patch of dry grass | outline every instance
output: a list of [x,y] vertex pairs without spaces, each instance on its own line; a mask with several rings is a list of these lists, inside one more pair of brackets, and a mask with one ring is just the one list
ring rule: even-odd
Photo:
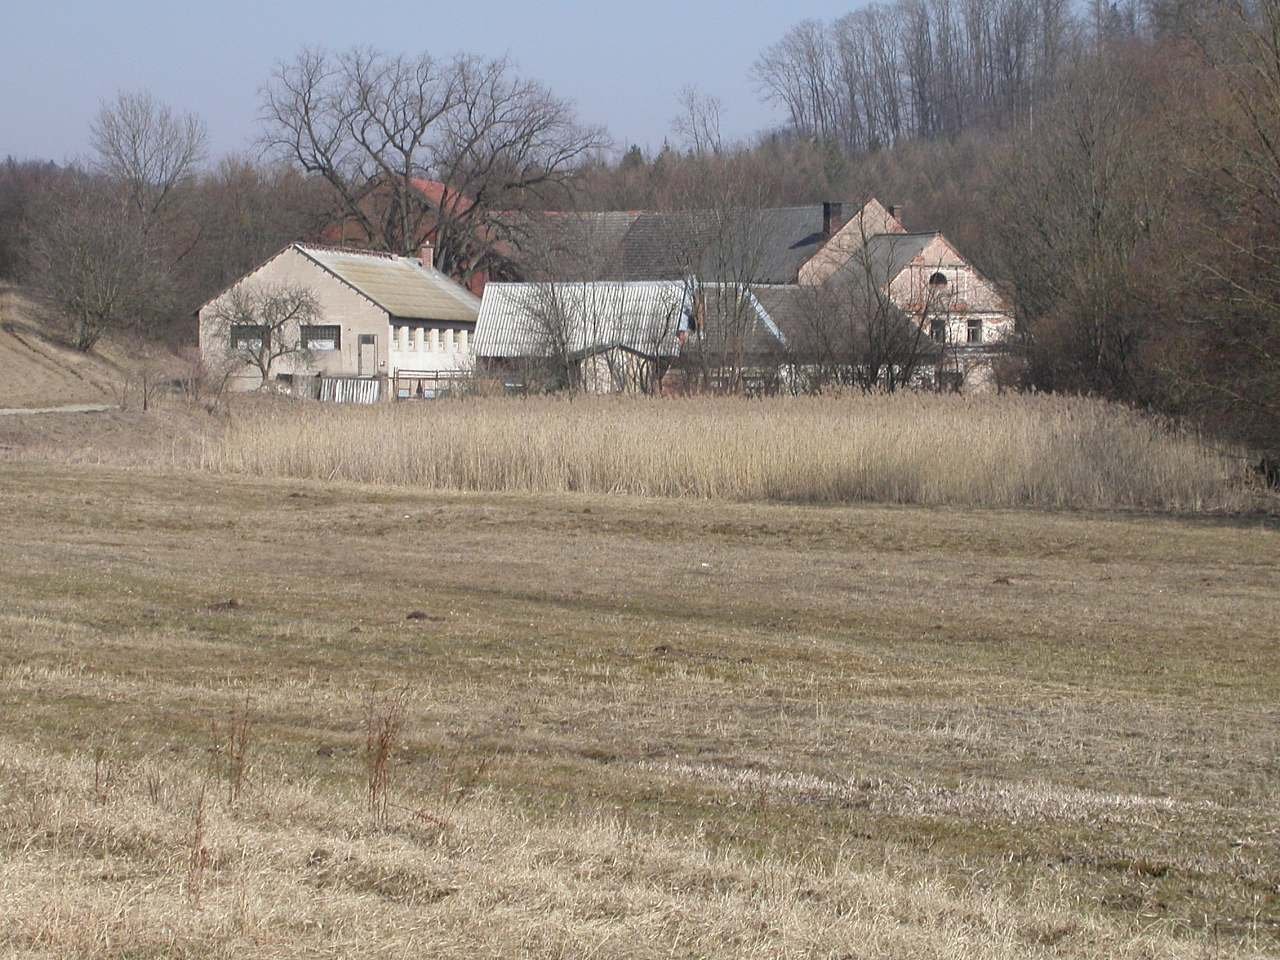
[[[1028,958],[1079,955],[1125,958],[1203,957],[1204,950],[1166,923],[1135,929],[1077,910],[1060,883],[1048,877],[1032,892],[1015,896],[1001,885],[975,881],[962,889],[912,870],[913,850],[888,848],[883,862],[872,866],[835,848],[829,857],[760,856],[715,846],[695,834],[682,836],[603,811],[583,816],[550,818],[515,807],[493,792],[451,808],[446,825],[405,822],[388,830],[369,826],[359,794],[277,776],[259,783],[252,809],[198,804],[200,895],[184,890],[174,841],[191,828],[189,805],[152,803],[140,790],[129,790],[104,808],[89,803],[73,788],[86,774],[83,763],[13,747],[5,760],[32,805],[0,807],[0,820],[11,847],[0,869],[0,944],[35,956],[546,956],[783,958],[840,956]],[[191,770],[169,764],[171,779],[191,779]]]
[[0,407],[40,407],[76,403],[111,403],[113,398],[112,386],[118,378],[119,370],[113,360],[98,354],[83,354],[58,341],[43,318],[41,310],[27,298],[19,288],[0,282]]
[[[607,497],[468,494],[31,464],[0,464],[0,908],[0,953],[47,956],[1005,957],[1266,957],[1279,945],[1280,678],[1274,648],[1280,613],[1280,538],[1262,523],[881,507],[823,508]],[[370,691],[412,690],[386,750],[390,803],[370,810]],[[238,798],[227,790],[227,722],[248,714],[254,719]]]
[[450,490],[611,493],[749,501],[858,502],[1071,508],[1133,508],[1188,511],[1237,509],[1247,503],[1239,465],[1202,446],[1195,436],[1166,423],[1100,400],[1048,397],[965,397],[902,394],[838,398],[716,399],[596,398],[482,401],[353,409],[300,405],[277,407],[274,415],[243,416],[205,452],[204,465],[220,472],[403,485]]

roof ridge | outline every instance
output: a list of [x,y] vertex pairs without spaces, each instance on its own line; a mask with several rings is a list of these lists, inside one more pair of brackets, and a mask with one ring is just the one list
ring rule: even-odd
[[363,255],[387,259],[415,259],[387,251],[381,251],[351,246],[304,242],[305,241],[295,241],[293,245],[301,249],[340,253],[354,255]]

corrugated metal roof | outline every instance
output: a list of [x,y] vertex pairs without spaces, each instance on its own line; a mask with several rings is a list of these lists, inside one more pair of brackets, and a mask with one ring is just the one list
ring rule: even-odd
[[480,310],[480,299],[438,270],[426,268],[416,259],[369,252],[295,244],[298,250],[387,311],[392,317],[406,319],[475,322]]
[[649,356],[676,356],[679,352],[678,331],[687,328],[693,303],[688,286],[680,281],[639,282],[489,283],[485,289],[472,348],[478,356],[496,358],[548,356],[562,349],[574,355],[621,346]]

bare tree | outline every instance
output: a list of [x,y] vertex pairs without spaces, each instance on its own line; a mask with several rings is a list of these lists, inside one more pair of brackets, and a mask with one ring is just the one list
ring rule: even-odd
[[135,211],[146,224],[163,211],[182,184],[191,178],[205,154],[207,136],[204,123],[192,113],[178,114],[144,91],[119,93],[114,101],[104,102],[90,128],[91,142],[98,156],[98,167],[104,175],[122,184]]
[[0,163],[0,278],[15,278],[22,267],[22,240],[21,227],[26,217],[27,209],[44,188],[65,175],[56,164],[46,161],[20,161],[10,156]]
[[1006,228],[995,237],[996,271],[1013,281],[1023,334],[1027,337],[1035,377],[1042,388],[1093,391],[1133,400],[1140,385],[1139,357],[1145,343],[1159,331],[1142,310],[1142,294],[1133,266],[1149,248],[1156,225],[1165,224],[1173,192],[1170,159],[1178,147],[1151,119],[1153,111],[1149,87],[1140,82],[1133,64],[1116,60],[1083,63],[1065,78],[1063,91],[1044,111],[1045,122],[1017,139],[996,196],[996,209]]
[[171,385],[175,369],[172,356],[143,337],[134,337],[126,346],[127,356],[120,365],[112,389],[121,411],[128,410],[131,404],[138,403],[143,412],[149,411],[156,403],[158,399]]
[[1164,359],[1180,401],[1202,418],[1226,425],[1232,432],[1274,452],[1280,450],[1280,42],[1280,0],[1218,0],[1200,10],[1195,32],[1198,38],[1198,73],[1207,65],[1219,110],[1175,117],[1175,139],[1207,145],[1194,160],[1194,185],[1202,200],[1187,219],[1191,241],[1179,248],[1172,267],[1180,275],[1197,280],[1171,306],[1171,312],[1181,316],[1180,340]]
[[263,164],[238,155],[229,155],[198,178],[190,210],[201,226],[199,241],[193,253],[183,261],[181,275],[186,303],[202,304],[252,270],[291,241],[319,239],[323,227],[332,217],[331,193],[323,183],[298,171],[296,167],[281,163]]
[[683,87],[678,96],[680,111],[672,125],[674,131],[688,151],[695,156],[719,155],[723,149],[721,125],[722,103],[719,98],[704,92],[691,85]]
[[797,24],[759,57],[752,72],[765,99],[786,110],[789,128],[800,137],[836,144],[848,153],[872,152],[913,137],[953,136],[974,125],[1002,127],[1031,120],[1037,100],[1049,95],[1076,33],[1069,0],[898,0],[892,3],[870,4],[829,24],[808,20]]
[[154,248],[155,238],[148,234],[135,208],[114,184],[73,170],[40,192],[28,207],[25,228],[25,276],[32,289],[71,323],[70,341],[78,350],[90,351],[109,330],[145,327],[146,320],[169,303],[169,288]]
[[[344,214],[371,245],[407,255],[429,236],[434,241],[438,268],[463,280],[494,266],[508,234],[504,212],[543,204],[565,192],[575,168],[606,143],[602,131],[579,124],[569,103],[554,96],[545,86],[519,76],[508,60],[461,56],[442,62],[429,55],[391,56],[367,49],[354,49],[339,55],[306,49],[291,62],[280,64],[262,94],[263,139],[268,150],[325,179],[335,191]],[[439,185],[424,191],[423,178]]]
[[322,312],[314,293],[307,287],[290,283],[256,285],[246,284],[237,285],[220,298],[211,314],[212,322],[209,334],[223,346],[226,355],[258,371],[263,389],[270,388],[272,370],[277,362],[285,358],[306,362],[311,356],[305,328],[323,322]]

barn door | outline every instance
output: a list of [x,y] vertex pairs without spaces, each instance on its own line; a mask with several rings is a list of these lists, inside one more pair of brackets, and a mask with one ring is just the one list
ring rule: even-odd
[[364,377],[374,376],[378,371],[378,358],[377,337],[373,334],[360,334],[358,340],[358,375]]

